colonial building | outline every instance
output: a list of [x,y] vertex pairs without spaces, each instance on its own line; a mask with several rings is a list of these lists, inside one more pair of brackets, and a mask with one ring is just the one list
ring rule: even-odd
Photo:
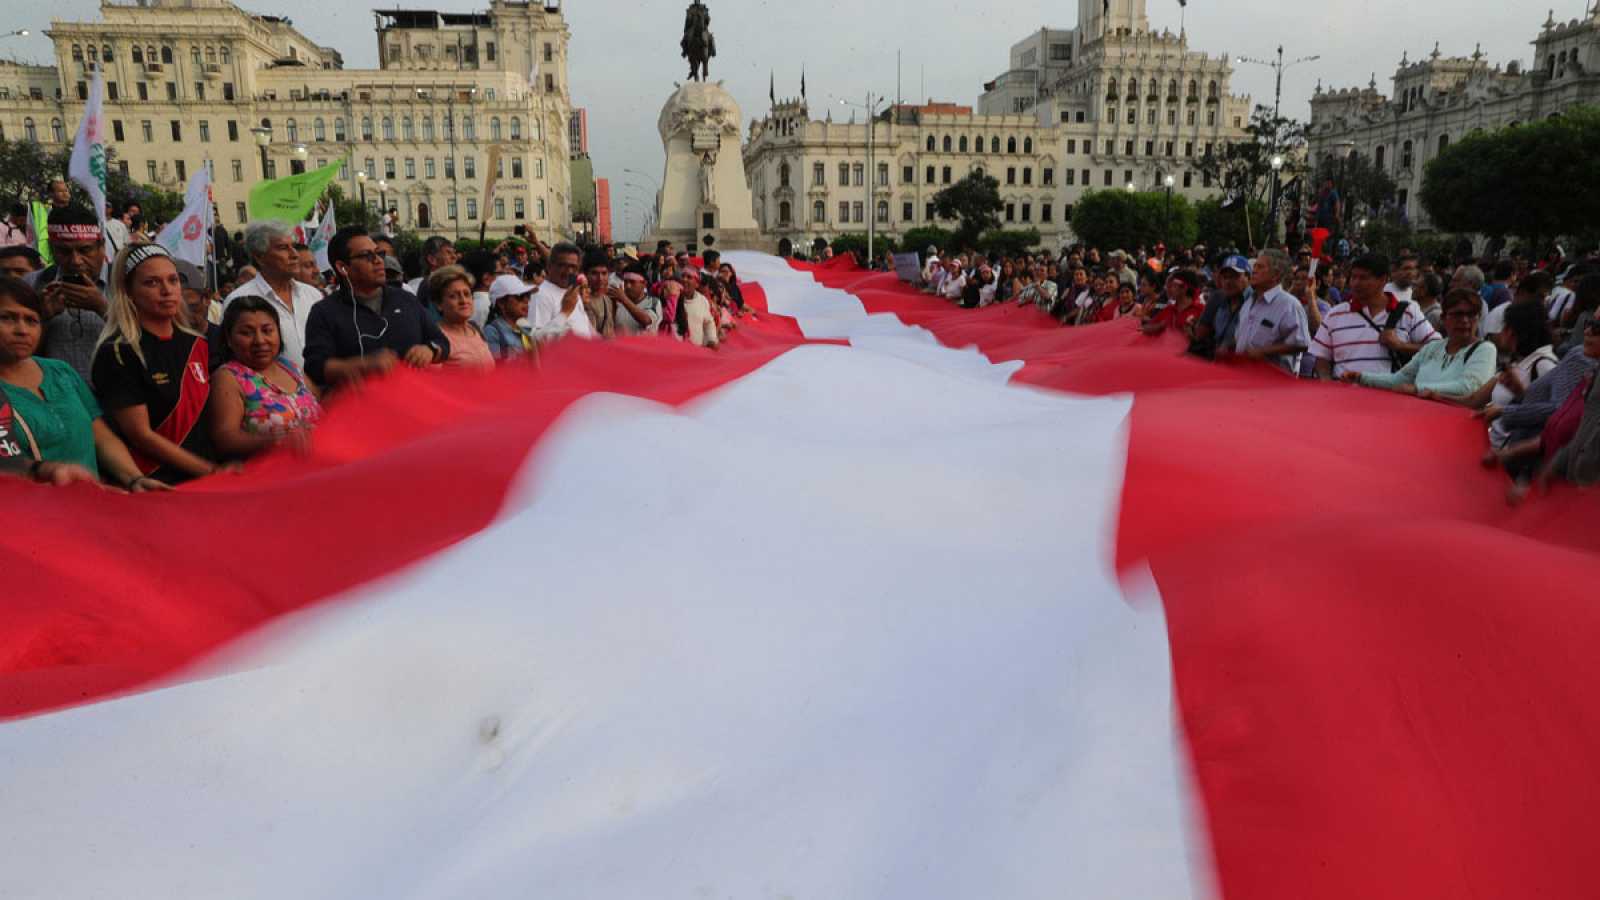
[[1366,87],[1324,91],[1320,84],[1311,102],[1310,153],[1313,160],[1329,161],[1354,152],[1393,176],[1399,187],[1396,204],[1415,226],[1428,227],[1429,219],[1419,200],[1425,165],[1456,140],[1474,133],[1553,117],[1572,107],[1600,102],[1600,6],[1583,18],[1560,24],[1548,17],[1536,39],[1533,67],[1525,70],[1520,61],[1491,65],[1479,50],[1468,57],[1442,57],[1437,45],[1426,59],[1414,62],[1403,56],[1392,78],[1390,93],[1379,92],[1375,75]]
[[[247,192],[254,182],[350,157],[337,182],[346,193],[399,209],[402,225],[427,233],[464,234],[486,222],[490,232],[505,234],[521,223],[551,238],[570,223],[567,56],[569,33],[557,0],[491,0],[487,11],[467,14],[401,9],[376,13],[380,69],[347,70],[338,51],[314,44],[284,18],[247,13],[228,0],[102,0],[100,22],[53,22],[49,32],[57,55],[54,67],[0,64],[0,134],[13,140],[34,140],[53,150],[72,142],[96,68],[105,72],[105,112],[117,163],[132,180],[179,191],[198,165],[214,166],[214,195],[224,224],[234,228],[245,222]],[[485,192],[491,173],[499,177],[492,201]]]
[[804,98],[781,101],[751,127],[744,154],[760,228],[772,238],[810,239],[866,230],[866,215],[875,215],[879,231],[895,236],[917,226],[944,225],[932,212],[932,197],[947,184],[979,169],[1000,180],[1006,228],[1037,227],[1047,247],[1070,239],[1071,206],[1088,191],[1112,188],[1163,189],[1170,175],[1174,192],[1197,200],[1216,192],[1196,166],[1207,151],[1246,137],[1251,100],[1230,93],[1231,67],[1226,53],[1215,56],[1189,50],[1186,35],[1151,31],[1142,0],[1080,0],[1076,29],[1040,29],[1012,47],[1009,70],[985,86],[977,108],[939,104],[895,107],[878,118],[871,129],[874,162],[870,200],[865,187],[868,125],[812,121]]

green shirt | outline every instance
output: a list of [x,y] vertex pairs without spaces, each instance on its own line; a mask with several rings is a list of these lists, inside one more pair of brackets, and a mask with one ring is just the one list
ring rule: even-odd
[[1360,383],[1367,386],[1391,389],[1398,384],[1412,384],[1418,391],[1429,390],[1444,396],[1459,398],[1472,394],[1497,375],[1497,349],[1491,341],[1479,341],[1449,355],[1446,351],[1448,340],[1442,337],[1424,345],[1404,368],[1392,374],[1362,373]]
[[[88,386],[69,364],[55,359],[32,357],[43,373],[40,391],[44,399],[25,389],[4,382],[0,384],[15,413],[26,423],[37,446],[23,449],[25,454],[34,449],[44,461],[78,464],[99,475],[92,423],[103,414]],[[26,442],[26,434],[19,428],[16,437],[20,443]]]

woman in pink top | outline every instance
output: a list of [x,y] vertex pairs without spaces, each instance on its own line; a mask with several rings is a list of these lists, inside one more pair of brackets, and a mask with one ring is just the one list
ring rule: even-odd
[[220,330],[231,360],[216,371],[208,399],[212,440],[217,450],[228,457],[243,458],[285,443],[299,450],[306,449],[311,431],[323,415],[317,390],[283,354],[277,310],[267,301],[258,297],[241,297],[228,306]]
[[495,367],[494,357],[476,324],[469,320],[474,311],[472,278],[464,268],[457,266],[440,268],[428,277],[429,292],[437,304],[441,315],[440,329],[450,341],[450,349],[443,366],[491,370]]

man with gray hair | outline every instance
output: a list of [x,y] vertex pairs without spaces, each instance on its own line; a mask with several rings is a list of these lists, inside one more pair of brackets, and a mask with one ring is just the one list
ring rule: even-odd
[[277,309],[283,355],[297,367],[303,367],[306,327],[313,305],[322,299],[322,293],[315,287],[297,280],[302,273],[302,259],[291,227],[280,221],[264,220],[248,225],[244,235],[243,247],[255,264],[259,274],[235,290],[224,300],[223,309],[242,296],[261,297]]
[[416,296],[423,307],[431,316],[437,317],[437,311],[430,296],[428,286],[429,276],[438,269],[458,264],[459,257],[453,243],[447,238],[440,236],[433,236],[423,242],[420,252],[423,270],[420,277],[406,283],[404,288]]
[[1303,305],[1281,286],[1291,269],[1291,258],[1281,249],[1264,249],[1250,268],[1250,287],[1240,310],[1233,351],[1248,358],[1267,361],[1292,374],[1298,374],[1300,357],[1310,345],[1310,337],[1306,314]]

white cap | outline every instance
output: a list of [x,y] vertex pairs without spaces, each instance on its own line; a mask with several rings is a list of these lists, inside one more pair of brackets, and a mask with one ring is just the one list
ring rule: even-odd
[[489,291],[490,299],[492,303],[509,296],[518,296],[539,290],[536,286],[525,282],[513,275],[500,275],[492,282]]

